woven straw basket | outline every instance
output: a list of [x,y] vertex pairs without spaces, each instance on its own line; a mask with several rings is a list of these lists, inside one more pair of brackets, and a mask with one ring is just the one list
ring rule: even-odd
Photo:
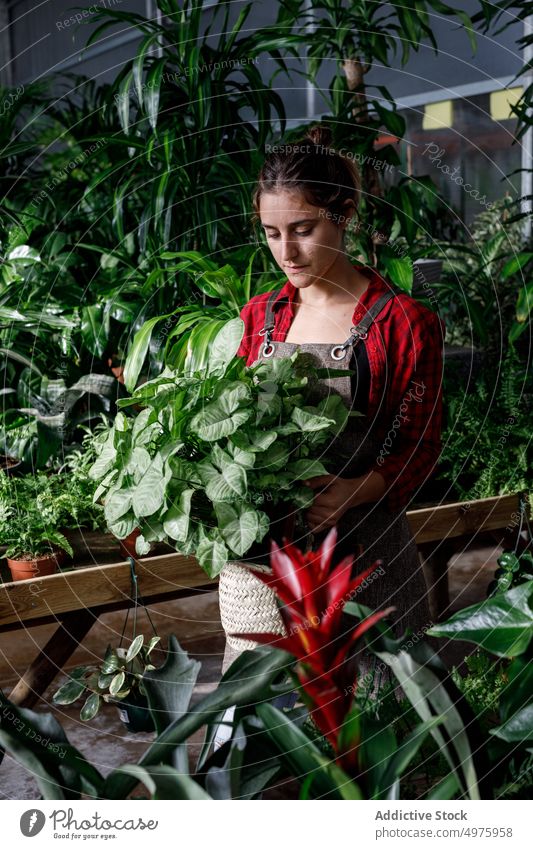
[[[282,635],[286,633],[279,612],[274,591],[257,579],[245,562],[239,561],[229,561],[221,571],[219,579],[219,599],[221,620],[229,646],[239,652],[257,647],[257,642],[232,636],[239,633],[274,633]],[[248,564],[256,570],[266,573],[271,572],[270,567],[264,565]]]

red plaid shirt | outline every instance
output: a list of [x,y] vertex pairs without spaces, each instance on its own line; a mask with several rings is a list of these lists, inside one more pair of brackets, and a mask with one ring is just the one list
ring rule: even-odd
[[[368,427],[375,427],[383,445],[371,468],[382,475],[386,483],[386,503],[390,510],[396,511],[408,505],[414,492],[431,474],[437,463],[441,449],[443,345],[445,333],[444,323],[437,315],[406,293],[399,293],[373,268],[357,265],[357,269],[370,278],[370,284],[356,306],[352,319],[353,324],[359,323],[372,304],[384,293],[392,289],[397,296],[390,300],[371,325],[365,342],[371,377],[368,407]],[[251,299],[240,312],[246,328],[238,353],[245,358],[249,366],[258,359],[260,347],[264,340],[258,333],[264,326],[266,303],[271,293],[264,293]],[[279,293],[274,305],[276,324],[271,340],[281,342],[285,340],[294,315],[293,303],[297,290],[288,280]]]

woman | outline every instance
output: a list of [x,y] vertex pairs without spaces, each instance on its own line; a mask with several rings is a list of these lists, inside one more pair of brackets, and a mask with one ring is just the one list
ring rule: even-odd
[[[337,558],[363,550],[353,567],[358,573],[379,558],[384,563],[357,599],[372,608],[396,605],[395,632],[400,635],[408,626],[421,636],[430,623],[426,588],[416,548],[404,512],[414,492],[429,477],[439,457],[442,408],[441,385],[444,326],[439,317],[407,294],[397,291],[373,269],[351,261],[344,247],[345,234],[356,214],[359,197],[359,178],[354,164],[329,147],[329,132],[318,126],[303,141],[275,147],[263,164],[254,198],[254,209],[276,262],[289,278],[281,291],[256,296],[241,310],[245,331],[239,352],[249,365],[272,356],[287,357],[298,348],[318,366],[346,370],[346,376],[321,380],[315,391],[317,398],[335,391],[352,411],[347,428],[326,452],[331,474],[307,480],[315,495],[305,520],[315,537],[322,536],[336,523],[338,530]],[[221,574],[221,613],[228,634],[236,625],[224,615],[229,604],[248,605],[248,589],[236,598],[237,564],[228,564]],[[243,645],[233,639],[226,649],[223,669],[227,668]],[[272,630],[263,626],[251,628],[249,620],[239,631]]]

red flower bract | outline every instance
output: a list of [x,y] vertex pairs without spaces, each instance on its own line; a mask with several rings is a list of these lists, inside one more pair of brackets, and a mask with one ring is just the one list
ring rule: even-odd
[[373,614],[357,624],[348,632],[344,631],[341,622],[343,608],[364,581],[381,564],[379,560],[352,579],[353,556],[347,557],[333,569],[332,562],[338,532],[334,526],[318,550],[304,553],[291,543],[285,541],[283,550],[272,541],[271,556],[272,576],[255,572],[257,578],[272,588],[282,603],[280,610],[287,634],[282,637],[276,634],[238,634],[242,638],[248,638],[260,643],[272,644],[293,654],[298,661],[296,672],[315,722],[330,742],[340,764],[352,773],[357,770],[357,740],[340,740],[340,732],[352,705],[357,683],[357,664],[353,656],[361,636],[378,621],[395,609],[391,607]]

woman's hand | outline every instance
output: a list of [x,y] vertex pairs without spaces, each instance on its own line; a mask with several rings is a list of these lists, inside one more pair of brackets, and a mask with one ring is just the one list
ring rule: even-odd
[[386,490],[385,480],[379,472],[372,471],[361,477],[348,479],[329,474],[311,478],[302,482],[306,485],[319,490],[315,496],[313,503],[306,514],[306,520],[312,531],[317,532],[330,528],[337,523],[347,510],[351,508],[367,502],[378,501]]

